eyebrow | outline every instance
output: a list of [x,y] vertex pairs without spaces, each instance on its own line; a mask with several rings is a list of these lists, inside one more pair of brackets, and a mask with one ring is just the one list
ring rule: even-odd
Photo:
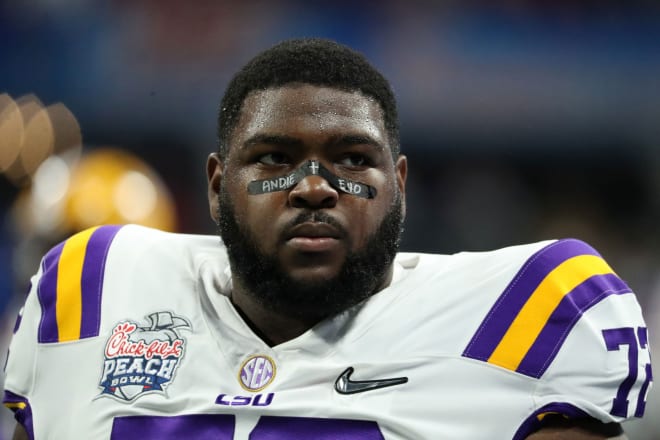
[[[304,144],[302,140],[291,136],[271,134],[258,134],[249,138],[243,143],[242,147],[247,149],[259,144],[274,145],[288,147],[300,147]],[[370,136],[362,134],[350,134],[346,135],[333,137],[325,144],[331,146],[368,145],[384,151],[386,147]]]
[[340,136],[334,139],[329,142],[330,145],[344,146],[357,145],[368,145],[376,148],[380,150],[385,150],[385,147],[379,142],[375,139],[370,136],[362,134],[350,134],[348,135]]
[[243,143],[242,148],[249,148],[255,145],[261,144],[285,146],[298,147],[303,145],[303,142],[299,139],[289,136],[285,135],[263,134],[258,134],[249,138]]

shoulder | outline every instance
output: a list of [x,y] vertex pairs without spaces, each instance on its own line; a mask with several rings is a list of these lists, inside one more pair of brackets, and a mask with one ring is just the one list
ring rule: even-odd
[[109,225],[91,228],[76,234],[54,247],[44,256],[39,272],[33,281],[41,313],[38,341],[42,343],[71,341],[96,336],[99,330],[100,312],[104,297],[110,292],[116,301],[119,295],[133,297],[140,292],[156,289],[161,290],[172,280],[188,279],[193,283],[204,260],[223,253],[220,238],[169,233],[136,225]]
[[[556,352],[573,327],[588,311],[610,296],[623,295],[632,295],[632,290],[613,270],[593,247],[580,240],[565,239],[534,246],[515,258],[517,267],[510,277],[507,285],[498,295],[466,350],[465,355],[534,377],[542,376]],[[505,254],[519,254],[516,248],[509,248]]]
[[646,329],[640,308],[633,291],[593,247],[581,240],[565,239],[535,245],[520,254],[514,247],[503,251],[508,255],[515,255],[513,268],[507,268],[507,283],[496,295],[480,318],[480,323],[463,352],[463,356],[537,380],[533,397],[538,409],[529,419],[532,425],[546,413],[559,413],[571,417],[591,417],[607,423],[618,422],[633,416],[640,417],[644,410],[644,399],[650,382],[650,362]]
[[[629,287],[613,270],[596,250],[585,242],[574,239],[563,239],[513,246],[486,252],[464,252],[452,255],[402,254],[397,257],[398,265],[411,267],[406,276],[417,292],[414,296],[425,295],[426,300],[465,314],[468,320],[463,327],[470,339],[463,353],[465,357],[483,361],[533,377],[540,377],[575,324],[582,319],[610,320],[620,315],[623,321],[634,321],[639,312],[634,295]],[[589,312],[603,302],[613,303],[625,295],[627,306],[614,314],[603,309],[597,315]],[[625,316],[628,311],[633,315]]]
[[70,273],[81,269],[103,271],[111,259],[113,263],[123,263],[127,267],[129,262],[140,262],[144,263],[161,259],[174,258],[180,259],[196,255],[205,255],[209,253],[218,253],[223,251],[223,246],[218,237],[202,235],[195,235],[172,233],[136,225],[105,225],[87,229],[72,236],[55,246],[43,257],[41,270],[45,273],[41,277],[56,267],[58,273]]
[[133,252],[150,251],[163,251],[170,250],[174,252],[189,248],[193,249],[213,246],[218,247],[220,241],[218,237],[210,236],[173,233],[137,225],[127,224],[129,225],[105,225],[93,227],[74,234],[52,248],[44,257],[44,263],[60,262],[64,257],[95,258],[94,262],[107,258],[110,253],[115,253],[119,250],[132,249]]
[[395,264],[405,269],[411,269],[418,273],[426,273],[445,276],[448,274],[457,275],[472,276],[475,271],[496,271],[501,272],[503,269],[514,273],[520,269],[523,265],[531,260],[533,261],[536,254],[553,247],[560,243],[567,241],[578,241],[576,240],[548,240],[534,243],[515,245],[487,251],[466,251],[450,254],[399,252],[396,257]]

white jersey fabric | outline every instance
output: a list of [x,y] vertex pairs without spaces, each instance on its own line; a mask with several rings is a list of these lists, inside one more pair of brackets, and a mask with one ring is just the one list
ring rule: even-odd
[[218,237],[173,234],[131,225],[94,228],[78,234],[51,250],[44,258],[17,324],[7,360],[4,401],[34,439],[324,439],[520,439],[536,429],[544,416],[552,413],[617,422],[642,415],[651,375],[646,327],[634,294],[591,247],[578,240],[549,241],[485,252],[442,255],[399,253],[395,262],[395,276],[391,285],[356,307],[323,322],[291,341],[270,348],[249,329],[230,302],[231,278],[226,253]]

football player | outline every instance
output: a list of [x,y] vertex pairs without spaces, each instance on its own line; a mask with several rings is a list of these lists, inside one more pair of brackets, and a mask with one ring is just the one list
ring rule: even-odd
[[634,294],[590,245],[575,239],[552,240],[485,252],[439,255],[397,252],[405,211],[406,157],[400,153],[396,103],[388,82],[361,54],[329,40],[300,39],[283,42],[259,54],[236,74],[223,97],[219,117],[219,147],[207,161],[209,206],[221,238],[167,233],[139,226],[100,226],[76,234],[46,254],[34,279],[10,349],[4,402],[19,420],[15,438],[206,439],[565,439],[624,438],[619,422],[644,414],[645,398],[652,379],[646,327]]

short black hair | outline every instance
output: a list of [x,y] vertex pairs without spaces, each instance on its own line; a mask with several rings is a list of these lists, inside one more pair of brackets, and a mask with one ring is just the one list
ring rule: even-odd
[[304,38],[284,41],[260,53],[245,65],[230,81],[221,102],[218,119],[218,150],[221,157],[225,157],[228,151],[230,137],[237,123],[244,100],[253,91],[279,87],[293,83],[299,83],[326,86],[350,92],[357,91],[376,100],[381,107],[390,145],[395,159],[399,152],[399,127],[395,97],[388,81],[380,72],[369,63],[365,56],[348,47],[331,40],[316,38]]

